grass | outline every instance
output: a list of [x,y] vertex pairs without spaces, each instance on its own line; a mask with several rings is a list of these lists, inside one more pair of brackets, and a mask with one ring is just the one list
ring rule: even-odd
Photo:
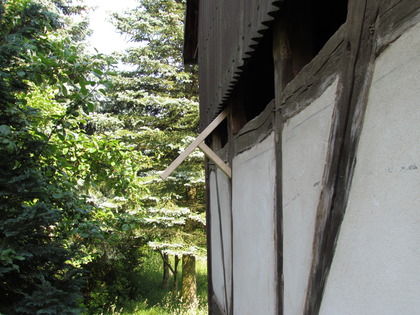
[[[153,252],[143,264],[143,268],[140,295],[136,300],[126,302],[122,308],[118,309],[115,307],[105,314],[114,315],[171,315],[175,314],[184,315],[202,315],[207,314],[207,269],[205,260],[197,260],[196,266],[197,274],[197,293],[198,301],[197,305],[191,307],[181,302],[180,293],[175,294],[170,290],[166,290],[162,289],[162,261],[159,255]],[[182,271],[179,267],[179,281],[178,288],[181,288],[181,275]]]

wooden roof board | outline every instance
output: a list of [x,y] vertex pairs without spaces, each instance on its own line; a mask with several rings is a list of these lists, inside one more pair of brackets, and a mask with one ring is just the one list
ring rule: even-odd
[[[194,6],[198,4],[198,0],[187,0],[186,36],[192,37],[195,31],[197,35],[197,40],[186,42],[187,46],[183,51],[193,51],[198,45],[198,55],[195,56],[199,66],[200,97],[201,129],[205,128],[222,109],[232,90],[239,78],[247,61],[254,52],[269,23],[274,20],[274,16],[283,1],[277,0],[199,0],[198,10],[194,11]],[[198,22],[194,27],[194,18]],[[190,53],[187,57],[192,57]]]

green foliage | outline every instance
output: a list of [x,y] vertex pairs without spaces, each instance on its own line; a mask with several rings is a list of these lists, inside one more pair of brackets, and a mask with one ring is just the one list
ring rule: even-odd
[[124,128],[127,132],[136,133],[137,137],[132,137],[132,144],[151,160],[140,171],[140,176],[149,180],[148,186],[153,195],[143,203],[148,208],[162,208],[174,210],[178,207],[187,207],[194,212],[204,212],[203,196],[203,156],[199,154],[191,156],[188,162],[182,165],[177,173],[168,181],[163,182],[158,180],[156,170],[164,170],[195,137],[198,125],[197,76],[194,67],[185,68],[182,61],[183,28],[185,1],[165,0],[142,0],[136,9],[121,15],[114,14],[114,20],[120,31],[131,36],[132,40],[141,43],[138,47],[129,49],[122,57],[123,62],[131,64],[133,71],[120,72],[114,79],[113,86],[103,110],[110,113],[120,113],[119,117],[124,123]]
[[[118,84],[129,87],[134,99],[150,96],[157,96],[197,101],[197,84],[196,67],[184,66],[182,59],[184,12],[185,8],[185,1],[169,0],[141,0],[137,9],[122,15],[114,14],[114,20],[117,27],[121,32],[130,36],[133,41],[141,43],[138,47],[130,49],[127,54],[122,56],[123,61],[132,65],[135,70],[128,72]],[[156,110],[162,107],[152,106],[151,110]],[[133,103],[126,104],[133,110]]]
[[[101,313],[105,310],[109,310],[125,301],[135,299],[140,295],[140,290],[143,286],[142,282],[143,276],[141,273],[139,257],[144,257],[144,246],[138,242],[134,241],[127,244],[121,244],[113,253],[109,251],[105,254],[100,254],[102,255],[85,266],[94,277],[89,277],[86,287],[85,305],[88,313],[91,314]],[[123,246],[127,248],[121,248]]]
[[167,290],[163,290],[161,286],[162,270],[162,266],[159,255],[153,252],[148,252],[144,261],[140,269],[140,276],[142,280],[140,293],[137,298],[118,305],[117,304],[111,305],[105,314],[116,314],[127,315],[131,314],[140,315],[149,315],[160,314],[158,315],[187,314],[196,315],[208,313],[207,308],[207,281],[206,260],[198,260],[197,267],[198,304],[193,307],[185,305],[180,298],[180,294]]
[[139,9],[114,18],[122,32],[126,32],[142,44],[119,58],[133,66],[133,70],[115,72],[116,57],[86,55],[81,41],[88,35],[86,20],[76,24],[70,16],[84,11],[84,5],[73,5],[71,0],[0,0],[0,157],[2,164],[0,171],[0,313],[15,314],[78,314],[82,303],[89,313],[101,312],[144,295],[148,277],[142,265],[150,247],[176,255],[193,251],[204,256],[204,185],[201,153],[194,154],[168,181],[161,181],[157,176],[194,138],[198,121],[196,79],[195,68],[186,69],[182,64],[181,55],[184,1],[139,1]]
[[[161,0],[157,1],[141,0],[136,9],[114,17],[114,21],[122,33],[126,34],[140,44],[118,57],[121,62],[132,66],[130,71],[119,71],[112,78],[112,86],[108,87],[106,97],[99,100],[95,107],[96,112],[77,118],[73,126],[67,128],[65,140],[57,141],[58,150],[69,164],[67,173],[77,180],[80,191],[87,195],[89,201],[96,209],[92,211],[88,226],[95,226],[99,231],[98,236],[91,237],[82,232],[78,233],[88,248],[90,261],[86,266],[91,272],[87,290],[89,295],[85,302],[91,311],[99,311],[99,306],[108,300],[107,309],[114,305],[118,310],[128,298],[142,292],[147,285],[144,281],[131,285],[135,292],[126,292],[120,289],[119,283],[128,283],[134,277],[130,270],[134,272],[143,260],[140,250],[132,255],[120,248],[121,244],[135,244],[140,247],[145,244],[158,251],[176,255],[193,252],[205,257],[205,240],[203,154],[197,152],[167,181],[160,180],[159,172],[164,170],[193,139],[197,131],[198,121],[197,80],[195,67],[186,68],[182,62],[182,41],[184,10],[184,1]],[[111,269],[113,274],[119,272],[118,281],[106,281],[114,278],[100,272]]]
[[[91,74],[98,66],[88,61],[62,28],[65,24],[64,11],[72,12],[70,1],[43,2],[24,0],[2,0],[0,4],[0,158],[2,162],[0,173],[0,293],[2,299],[0,312],[26,314],[78,314],[81,295],[81,271],[69,262],[79,256],[79,247],[72,240],[72,231],[88,213],[84,200],[80,197],[76,186],[63,169],[63,161],[56,157],[56,147],[51,139],[56,136],[63,137],[67,118],[79,116],[79,107],[88,110],[92,103],[90,87],[101,83],[90,79]],[[36,108],[41,103],[51,108],[56,104],[61,104],[61,109],[47,118],[43,114],[46,108]],[[41,90],[49,91],[47,102],[34,95]]]
[[205,255],[204,182],[203,155],[198,152],[194,154],[166,181],[161,181],[156,170],[163,171],[193,140],[197,132],[198,124],[198,109],[197,72],[195,67],[185,66],[182,59],[184,11],[186,1],[165,0],[141,0],[136,9],[125,13],[113,15],[115,24],[122,33],[130,36],[132,40],[140,44],[136,47],[130,49],[121,56],[123,62],[131,65],[132,70],[119,73],[114,79],[113,86],[103,110],[112,114],[119,113],[119,117],[124,123],[124,128],[129,132],[138,134],[130,140],[138,151],[149,158],[149,162],[138,171],[150,193],[142,196],[142,205],[145,213],[144,226],[150,239],[149,246],[159,252],[179,256],[185,253],[193,253],[200,256]]

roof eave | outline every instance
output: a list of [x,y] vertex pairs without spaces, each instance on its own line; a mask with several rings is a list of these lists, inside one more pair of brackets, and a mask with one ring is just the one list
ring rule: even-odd
[[183,58],[185,64],[198,64],[198,32],[199,10],[199,0],[187,0],[186,9],[185,21],[184,36],[184,41]]

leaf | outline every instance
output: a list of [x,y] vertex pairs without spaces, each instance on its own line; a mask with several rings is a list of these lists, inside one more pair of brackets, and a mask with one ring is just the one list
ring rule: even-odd
[[7,125],[0,125],[0,134],[4,135],[5,136],[10,134],[11,130],[11,128]]
[[89,92],[87,88],[86,89],[86,85],[85,83],[87,82],[82,82],[84,83],[80,83],[80,93],[85,96],[87,96]]
[[103,77],[103,73],[102,71],[98,69],[94,69],[93,72],[94,75],[100,79],[104,78]]
[[61,91],[61,92],[65,97],[68,96],[68,91],[65,85],[66,84],[62,84],[60,85]]
[[8,153],[12,153],[16,151],[17,147],[15,143],[12,141],[8,140],[4,142],[8,144],[6,144],[6,150]]
[[62,141],[65,141],[66,136],[64,132],[58,132],[57,134],[58,138]]
[[93,72],[99,75],[103,75],[103,72],[99,69],[93,69]]
[[89,111],[89,112],[93,112],[95,108],[95,106],[92,102],[88,102],[87,104]]

